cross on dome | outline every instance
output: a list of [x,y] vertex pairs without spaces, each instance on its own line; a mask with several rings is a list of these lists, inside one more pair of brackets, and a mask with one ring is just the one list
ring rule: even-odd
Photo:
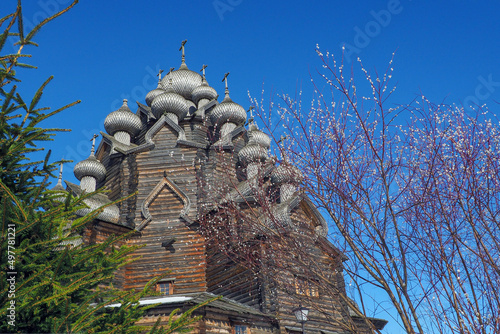
[[[90,138],[90,141],[92,141],[91,154],[91,156],[93,156],[95,152],[95,139],[99,136],[96,134],[94,134],[91,140]],[[128,103],[127,102],[126,98],[125,100],[124,98],[124,104]]]
[[222,82],[225,82],[225,93],[226,97],[229,96],[228,83],[228,76],[230,73],[231,72],[227,72],[226,74],[225,72],[224,79],[223,77]]
[[187,39],[183,41],[182,42],[181,46],[179,50],[180,51],[182,51],[182,61],[181,66],[186,66],[185,63],[185,45],[187,41]]
[[204,63],[201,70],[199,70],[203,73],[202,74],[203,79],[205,79],[205,68],[208,66],[205,64]]

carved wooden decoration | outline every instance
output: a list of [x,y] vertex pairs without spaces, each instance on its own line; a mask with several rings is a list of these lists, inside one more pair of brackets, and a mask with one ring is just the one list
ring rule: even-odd
[[188,196],[177,186],[173,180],[168,177],[166,171],[164,171],[164,176],[152,190],[143,202],[141,206],[141,212],[144,218],[139,225],[137,225],[135,229],[140,232],[151,220],[152,222],[152,217],[149,211],[149,206],[156,198],[165,187],[170,189],[182,200],[184,204],[183,208],[179,214],[179,218],[188,217],[189,211],[191,206],[191,202]]

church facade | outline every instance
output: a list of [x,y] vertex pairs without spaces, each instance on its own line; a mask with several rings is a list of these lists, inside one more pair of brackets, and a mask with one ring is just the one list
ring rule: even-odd
[[[159,294],[140,301],[144,303],[159,303],[140,322],[151,325],[160,317],[167,317],[174,308],[185,309],[219,295],[224,297],[197,310],[203,317],[192,330],[196,333],[227,333],[242,334],[285,333],[327,333],[371,333],[374,328],[381,329],[387,321],[371,318],[364,320],[345,293],[342,263],[346,258],[327,238],[328,226],[312,202],[300,189],[301,172],[285,160],[269,156],[271,137],[259,129],[252,119],[247,120],[247,110],[230,99],[227,77],[224,98],[219,102],[218,92],[207,83],[204,65],[202,74],[190,70],[186,65],[183,42],[181,66],[159,79],[158,87],[148,93],[144,102],[137,102],[137,111],[133,113],[125,99],[122,107],[106,116],[100,146],[86,159],[75,165],[74,172],[80,184],[66,183],[66,189],[76,196],[102,188],[109,190],[86,199],[87,208],[77,213],[83,215],[99,207],[105,206],[91,225],[87,227],[82,238],[85,243],[101,242],[113,234],[117,235],[135,231],[125,244],[142,246],[133,254],[141,259],[129,264],[118,273],[114,284],[121,289],[141,289],[153,278],[162,276],[156,288]],[[299,306],[309,309],[307,321],[300,323],[293,314]],[[120,197],[126,199],[113,205]]]

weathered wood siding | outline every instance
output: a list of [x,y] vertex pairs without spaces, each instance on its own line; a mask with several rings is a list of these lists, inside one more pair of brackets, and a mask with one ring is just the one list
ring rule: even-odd
[[[153,277],[169,272],[167,278],[175,278],[174,287],[174,293],[202,292],[206,290],[205,268],[206,264],[204,240],[199,233],[187,227],[185,222],[179,217],[184,204],[181,198],[168,186],[164,186],[160,192],[150,204],[149,209],[152,219],[142,230],[138,235],[130,239],[129,244],[146,245],[134,253],[142,259],[127,266],[125,288],[141,288]],[[196,160],[198,148],[191,148],[177,147],[176,142],[177,135],[166,125],[152,138],[156,145],[153,150],[140,153],[135,157],[137,169],[137,184],[138,194],[136,198],[135,214],[135,224],[139,225],[145,218],[141,212],[141,205],[164,177],[164,173],[175,181],[176,185],[188,196],[191,203],[190,211],[186,214],[195,221],[197,212],[197,199]],[[162,242],[175,237],[175,242],[167,249],[161,246]]]
[[258,276],[253,273],[251,269],[247,268],[240,264],[235,263],[231,260],[215,246],[211,246],[208,251],[207,262],[207,271],[208,291],[217,295],[222,295],[236,301],[256,308],[260,311],[261,293],[261,286]]
[[[327,253],[325,249],[315,242],[314,231],[315,224],[307,213],[300,206],[291,213],[292,222],[299,230],[289,237],[303,238],[304,242],[304,249],[290,250],[289,260],[297,263],[288,271],[283,271],[275,277],[277,290],[276,297],[277,312],[281,327],[291,326],[295,327],[299,326],[293,314],[293,310],[297,308],[300,303],[310,309],[306,327],[317,332],[323,330],[344,332],[355,329],[351,321],[345,300],[346,296],[343,275],[342,259],[340,254]],[[308,296],[296,293],[296,277],[310,279],[310,283],[318,290],[318,296]],[[297,261],[296,257],[300,257],[307,253],[307,259],[314,262],[309,264],[304,261]]]

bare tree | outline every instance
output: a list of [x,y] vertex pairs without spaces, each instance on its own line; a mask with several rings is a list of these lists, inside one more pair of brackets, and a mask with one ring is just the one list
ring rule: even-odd
[[[242,295],[253,295],[265,312],[277,313],[279,319],[291,318],[290,323],[294,322],[292,311],[298,305],[307,306],[314,311],[314,318],[308,322],[308,326],[319,329],[326,324],[343,332],[356,333],[370,333],[384,326],[386,321],[365,316],[352,299],[348,298],[345,289],[343,270],[343,262],[347,259],[342,252],[329,242],[326,236],[327,226],[311,211],[313,206],[306,193],[297,187],[303,174],[285,158],[280,161],[273,157],[259,163],[242,159],[244,147],[256,151],[255,143],[250,139],[244,141],[239,140],[234,151],[221,150],[205,162],[214,172],[209,178],[200,178],[200,188],[207,193],[200,197],[208,199],[199,215],[202,232],[208,240],[208,260],[211,268],[221,266],[216,270],[216,280],[225,282],[220,291],[215,287],[208,287],[215,293],[223,293],[252,304],[252,297],[242,297]],[[256,127],[251,122],[247,137],[255,136]],[[266,290],[264,298],[254,296],[258,289]],[[256,288],[247,282],[240,282],[246,279],[261,287]],[[231,272],[227,280],[221,278],[226,271]],[[229,286],[234,286],[249,291],[236,291]]]
[[[282,152],[304,172],[303,189],[328,218],[331,227],[330,238],[350,260],[344,264],[351,290],[363,313],[374,311],[367,297],[371,295],[378,307],[396,310],[397,320],[408,333],[495,333],[500,332],[500,302],[497,290],[500,285],[500,225],[499,221],[500,179],[500,127],[488,111],[481,109],[468,113],[462,107],[431,103],[422,97],[403,107],[389,105],[389,99],[395,88],[390,84],[393,72],[391,59],[385,73],[372,75],[359,61],[359,73],[352,68],[347,69],[330,54],[324,55],[317,49],[322,65],[318,78],[312,80],[317,96],[306,108],[300,97],[283,96],[280,103],[271,102],[266,111],[261,101],[253,101],[260,118],[270,132],[280,129],[288,136]],[[360,72],[365,80],[358,87],[354,81]]]

